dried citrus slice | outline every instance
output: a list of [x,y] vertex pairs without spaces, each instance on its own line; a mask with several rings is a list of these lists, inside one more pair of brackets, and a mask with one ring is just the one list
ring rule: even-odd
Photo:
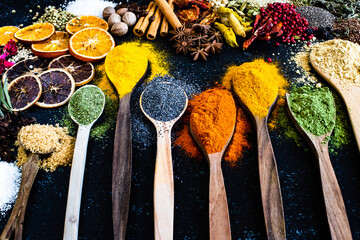
[[10,98],[12,106],[12,111],[22,111],[27,109],[36,103],[40,97],[42,92],[42,87],[39,78],[33,75],[26,75],[17,78],[8,85],[8,91]]
[[48,66],[49,60],[46,60],[36,57],[32,58],[31,58],[24,60],[23,60],[17,63],[8,69],[3,76],[3,81],[4,83],[6,78],[7,79],[9,83],[10,83],[17,78],[21,76],[30,74],[35,75],[37,75],[41,73],[46,70]]
[[68,47],[70,36],[67,32],[64,32],[58,31],[51,37],[43,42],[32,44],[31,48],[34,55],[44,58],[55,58],[65,54],[68,52]]
[[67,23],[65,28],[68,33],[73,34],[74,34],[79,31],[86,28],[95,27],[103,29],[107,31],[109,27],[107,22],[104,20],[98,17],[94,16],[80,16],[72,19]]
[[70,73],[74,79],[75,80],[75,84],[76,86],[80,86],[85,84],[89,82],[93,79],[95,72],[94,66],[90,63],[81,61],[77,59],[70,55],[64,55],[62,56],[57,58],[50,62],[49,67],[49,69],[63,69]]
[[64,104],[69,100],[73,93],[75,89],[75,81],[69,73],[64,70],[60,69],[53,69],[44,72],[38,76],[40,80],[42,87],[42,93],[40,99],[35,104],[39,106],[45,108],[52,108],[60,106]]
[[88,28],[81,30],[73,35],[70,39],[69,46],[70,54],[76,58],[82,61],[91,62],[97,61],[102,59],[115,47],[115,42],[112,36],[105,30],[98,28]]
[[35,43],[37,43],[46,40],[52,36],[55,32],[55,27],[50,23],[45,22],[47,23],[38,23],[28,26],[17,31],[14,35],[15,38],[24,43],[30,44]]
[[12,39],[16,41],[17,41],[14,37],[15,31],[16,33],[19,29],[18,27],[10,26],[5,26],[0,28],[0,46],[2,46],[6,45],[8,41]]

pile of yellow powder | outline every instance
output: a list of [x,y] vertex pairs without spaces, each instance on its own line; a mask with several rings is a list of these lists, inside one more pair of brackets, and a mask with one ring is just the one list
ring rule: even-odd
[[[31,152],[36,153],[44,153],[52,151],[52,153],[44,155],[40,155],[40,160],[38,163],[39,167],[47,171],[52,171],[56,170],[60,166],[66,166],[70,165],[72,161],[75,143],[75,138],[69,136],[67,128],[63,128],[58,126],[34,124],[22,128],[18,135],[18,140],[15,144],[18,148],[17,160],[16,164],[20,167],[27,161],[29,157]],[[22,145],[18,142],[21,141]],[[24,145],[26,148],[25,150]]]

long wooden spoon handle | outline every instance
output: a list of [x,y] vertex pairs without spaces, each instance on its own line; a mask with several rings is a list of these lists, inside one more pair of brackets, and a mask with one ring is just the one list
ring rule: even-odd
[[39,168],[37,164],[39,158],[37,154],[31,154],[27,162],[25,162],[22,168],[22,175],[20,187],[18,195],[16,202],[9,219],[0,237],[1,240],[9,240],[13,232],[14,228],[16,228],[16,234],[15,239],[22,239],[22,234],[23,224],[27,203],[31,190],[34,181],[37,175]]
[[157,147],[156,163],[155,167],[154,186],[154,224],[155,240],[173,240],[173,229],[174,207],[174,194],[173,171],[172,163],[171,146],[171,138],[170,134],[171,128],[166,126],[158,126],[157,129],[158,134]]
[[68,194],[66,212],[64,232],[63,240],[78,240],[79,217],[80,213],[81,197],[82,192],[83,182],[86,160],[88,140],[90,132],[91,126],[81,126],[80,124],[78,131],[76,140],[74,153],[70,176],[70,180]]
[[262,202],[267,233],[268,240],[286,240],[286,234],[284,216],[281,192],[277,168],[276,161],[271,143],[270,137],[268,132],[266,119],[257,120],[258,130],[257,134],[258,146],[259,173],[260,181]]
[[222,154],[209,154],[210,172],[209,197],[209,213],[210,235],[210,240],[219,240],[217,239],[226,240],[230,240],[231,238],[230,221],[226,193],[222,171],[221,166],[221,160]]
[[352,236],[348,219],[343,199],[339,185],[329,157],[328,149],[327,145],[320,144],[320,151],[318,151],[319,157],[319,165],[323,192],[326,209],[327,216],[332,240],[351,240]]
[[120,98],[119,109],[117,119],[115,136],[112,175],[112,214],[113,220],[114,240],[124,240],[125,238],[128,218],[130,197],[132,162],[132,141],[131,132],[130,109],[130,94],[128,94],[121,99]]
[[348,111],[352,126],[355,136],[359,150],[360,152],[360,106],[359,108],[360,100],[360,88],[353,88],[350,92],[345,92],[341,94],[345,102]]

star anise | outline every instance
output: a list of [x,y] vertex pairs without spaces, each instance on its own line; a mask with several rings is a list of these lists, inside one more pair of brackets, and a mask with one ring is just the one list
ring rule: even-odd
[[210,25],[194,24],[193,23],[192,30],[196,33],[200,33],[207,34],[209,30],[211,27]]
[[176,53],[179,54],[181,52],[185,55],[191,50],[194,45],[194,43],[191,37],[183,36],[175,40],[177,42],[172,46],[176,48]]
[[171,37],[170,41],[175,40],[187,35],[186,29],[184,25],[183,26],[177,29],[175,29],[168,32],[171,34],[173,34],[172,39]]
[[197,47],[197,48],[190,50],[193,52],[190,54],[194,56],[194,59],[192,60],[196,61],[200,58],[202,60],[207,61],[207,58],[208,54],[209,53],[205,52],[204,48]]
[[209,41],[216,40],[218,42],[222,42],[222,35],[220,31],[216,31],[218,30],[211,28],[213,29],[210,29],[208,33],[210,37],[209,36]]
[[215,40],[212,41],[214,42],[209,43],[211,42],[204,44],[202,44],[202,48],[203,46],[205,50],[207,53],[217,54],[215,53],[220,53],[220,52],[222,48],[223,43],[220,43]]
[[208,35],[202,33],[198,33],[198,34],[193,35],[193,40],[195,43],[196,41],[198,45],[201,46],[202,43],[207,43],[208,41]]

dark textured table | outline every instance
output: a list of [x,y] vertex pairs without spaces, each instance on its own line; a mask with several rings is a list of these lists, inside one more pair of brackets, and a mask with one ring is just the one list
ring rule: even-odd
[[[294,142],[286,139],[281,132],[271,132],[271,137],[277,162],[282,192],[287,234],[288,239],[330,239],[323,201],[317,161],[312,153],[296,146]],[[111,193],[111,174],[113,143],[113,132],[109,132],[109,139],[102,142],[90,139],[82,198],[79,235],[79,239],[112,240]],[[175,206],[174,239],[208,239],[208,166],[206,162],[188,158],[175,146],[173,153],[175,192]],[[232,235],[233,239],[249,240],[266,238],[261,202],[257,161],[256,138],[254,131],[250,137],[253,145],[236,167],[231,167],[223,162],[223,170],[229,205]],[[258,43],[245,52],[225,46],[220,55],[210,57],[208,62],[193,62],[188,58],[175,55],[167,39],[158,38],[154,43],[169,53],[170,71],[175,77],[198,85],[204,90],[214,84],[224,72],[226,67],[231,64],[240,64],[256,57],[271,58],[279,62],[286,78],[290,79],[298,76],[293,67],[286,62],[292,48],[288,46],[275,47],[274,44]],[[25,219],[24,240],[45,240],[62,239],[70,169],[69,167],[62,167],[51,174],[41,170],[36,179],[30,196]],[[156,151],[156,142],[152,141],[144,151],[134,146],[130,210],[127,234],[127,239],[153,239],[153,179]],[[341,188],[354,239],[360,239],[360,156],[353,135],[352,144],[341,148],[338,155],[331,155],[331,160]],[[0,5],[1,13],[0,26],[10,25],[31,24],[29,9],[35,10],[37,5],[42,5],[41,13],[46,5],[58,6],[64,2],[57,0],[9,1],[1,0]],[[56,123],[59,116],[67,107],[46,110],[33,107],[27,113],[37,118],[39,123]],[[0,230],[4,227],[9,216],[9,211],[6,217],[0,217]],[[134,108],[138,107],[139,90],[132,98]],[[124,41],[134,38],[130,34],[119,41]],[[11,14],[12,9],[16,9],[16,14]],[[151,133],[155,136],[155,130]]]

